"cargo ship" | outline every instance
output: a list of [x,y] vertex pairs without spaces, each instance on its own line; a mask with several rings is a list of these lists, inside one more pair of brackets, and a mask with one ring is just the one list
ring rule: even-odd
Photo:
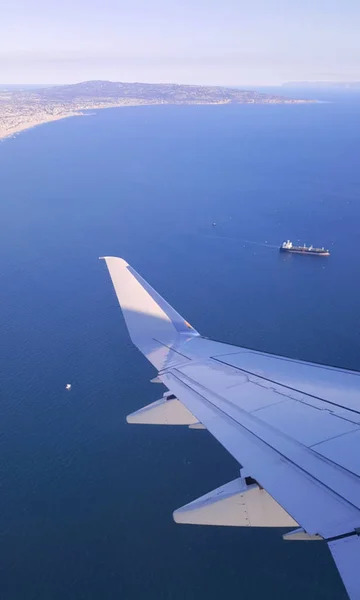
[[329,250],[325,249],[324,247],[318,248],[312,246],[306,246],[304,243],[304,246],[294,246],[290,240],[284,242],[280,247],[280,252],[286,252],[291,253],[304,254],[322,256],[329,256],[330,254]]

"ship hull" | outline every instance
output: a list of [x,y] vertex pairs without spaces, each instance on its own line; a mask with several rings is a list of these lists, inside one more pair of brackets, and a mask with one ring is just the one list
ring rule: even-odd
[[306,248],[297,247],[287,248],[280,247],[280,252],[299,254],[305,255],[320,256],[329,256],[331,252],[324,250],[310,250]]

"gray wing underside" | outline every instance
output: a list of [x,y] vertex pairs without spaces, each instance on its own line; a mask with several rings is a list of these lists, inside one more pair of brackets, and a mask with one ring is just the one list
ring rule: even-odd
[[206,428],[243,467],[252,478],[250,484],[242,477],[176,511],[173,516],[178,522],[252,526],[296,526],[297,530],[287,539],[325,539],[328,544],[350,598],[360,598],[360,542],[360,378],[359,373],[292,360],[221,343],[203,338],[121,258],[105,257],[107,266],[133,342],[157,369],[158,378],[173,394],[133,414],[131,422],[179,424]]

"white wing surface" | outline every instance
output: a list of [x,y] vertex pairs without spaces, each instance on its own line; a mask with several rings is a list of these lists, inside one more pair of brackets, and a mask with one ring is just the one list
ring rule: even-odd
[[360,600],[360,373],[288,359],[214,341],[204,338],[194,329],[121,258],[105,257],[106,263],[132,340],[158,371],[155,381],[162,381],[169,391],[159,402],[129,416],[127,422],[174,424],[207,429],[243,467],[237,480],[228,483],[174,512],[176,522],[213,525],[295,527],[283,537],[292,540],[325,540],[328,544],[350,598]]

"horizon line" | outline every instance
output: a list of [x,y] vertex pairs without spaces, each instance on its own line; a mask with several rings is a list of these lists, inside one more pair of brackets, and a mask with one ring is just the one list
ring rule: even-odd
[[0,82],[1,87],[29,86],[34,87],[52,87],[72,85],[78,85],[82,83],[95,82],[124,83],[134,84],[136,83],[152,85],[172,85],[200,87],[219,87],[223,88],[240,87],[279,87],[299,85],[344,85],[342,86],[360,84],[360,79],[352,80],[335,80],[330,79],[322,80],[309,80],[305,79],[301,80],[288,80],[281,82],[277,82],[271,83],[267,82],[219,84],[215,83],[200,84],[192,83],[180,83],[172,81],[161,82],[155,81],[137,81],[106,79],[86,79],[69,82],[53,83],[38,82],[40,81],[29,83],[20,82],[14,83]]

